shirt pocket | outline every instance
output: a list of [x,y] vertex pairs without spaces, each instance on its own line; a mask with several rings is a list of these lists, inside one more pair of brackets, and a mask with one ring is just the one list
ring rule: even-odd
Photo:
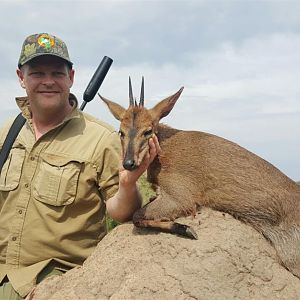
[[25,155],[25,149],[23,148],[12,148],[6,161],[2,168],[0,176],[0,190],[3,191],[11,191],[17,188],[19,184],[21,176]]
[[35,199],[46,204],[57,206],[61,206],[71,204],[75,200],[77,192],[78,184],[82,163],[81,161],[75,160],[65,157],[59,157],[55,155],[43,155],[39,164],[37,173],[34,180],[32,193]]

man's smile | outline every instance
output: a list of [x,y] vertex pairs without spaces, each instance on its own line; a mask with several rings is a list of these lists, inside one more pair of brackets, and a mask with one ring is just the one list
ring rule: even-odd
[[59,94],[59,92],[57,91],[38,91],[38,93],[43,94],[49,95],[47,94],[51,95],[55,94]]

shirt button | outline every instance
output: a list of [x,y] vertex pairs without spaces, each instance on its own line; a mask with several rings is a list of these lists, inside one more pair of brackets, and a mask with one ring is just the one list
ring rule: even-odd
[[31,156],[30,159],[32,161],[36,160],[35,159],[35,157]]
[[27,182],[25,185],[25,188],[28,188],[29,184]]
[[15,237],[16,236],[12,237],[12,241],[16,241],[18,239]]
[[23,211],[21,209],[17,211],[19,212],[17,213],[22,214]]

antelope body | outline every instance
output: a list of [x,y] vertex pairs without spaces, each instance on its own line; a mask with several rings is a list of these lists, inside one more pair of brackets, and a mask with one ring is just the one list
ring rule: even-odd
[[173,95],[163,100],[151,109],[146,109],[143,104],[144,89],[142,84],[141,100],[139,105],[133,100],[130,82],[130,105],[127,110],[116,103],[100,96],[114,116],[120,121],[120,134],[123,151],[123,167],[129,170],[136,168],[142,160],[148,148],[148,140],[153,134],[157,135],[162,151],[147,170],[148,181],[156,188],[157,197],[135,213],[133,219],[134,224],[139,227],[147,227],[178,234],[194,238],[198,237],[191,227],[173,222],[177,217],[194,214],[201,206],[205,206],[228,213],[240,220],[252,226],[269,240],[276,250],[283,265],[295,275],[300,277],[300,186],[293,181],[272,165],[261,158],[236,144],[223,138],[207,133],[196,131],[183,131],[159,124],[159,120],[169,114],[182,92],[183,88]]

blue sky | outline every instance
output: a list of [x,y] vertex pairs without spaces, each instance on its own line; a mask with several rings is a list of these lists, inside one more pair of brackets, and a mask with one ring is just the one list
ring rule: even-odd
[[[126,106],[128,102],[128,75],[132,78],[134,91],[138,97],[142,75],[145,76],[145,105],[149,107],[178,90],[182,85],[186,88],[172,112],[164,121],[173,127],[209,132],[230,139],[267,160],[273,164],[294,180],[300,180],[299,138],[300,128],[300,1],[193,1],[189,0],[175,1],[65,1],[1,0],[0,5],[1,60],[0,77],[0,126],[9,117],[16,115],[18,111],[13,97],[24,95],[24,91],[19,86],[15,72],[21,45],[27,35],[40,32],[49,32],[61,38],[67,43],[76,73],[72,90],[81,102],[83,92],[103,56],[110,56],[114,62],[100,90],[102,95]],[[118,128],[118,124],[110,114],[104,104],[96,98],[84,110]]]

